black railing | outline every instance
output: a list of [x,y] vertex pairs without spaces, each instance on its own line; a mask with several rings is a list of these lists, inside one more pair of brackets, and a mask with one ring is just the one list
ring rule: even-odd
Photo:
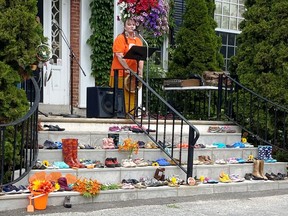
[[21,84],[21,88],[23,88],[26,92],[28,100],[29,100],[30,108],[25,116],[17,120],[10,123],[4,124],[0,124],[0,186],[16,183],[27,175],[36,161],[38,153],[38,132],[37,128],[38,116],[38,107],[40,99],[40,91],[37,83],[34,78],[32,78]]
[[288,151],[287,138],[288,124],[287,126],[288,114],[288,109],[270,101],[247,88],[242,85],[235,79],[228,77],[231,81],[231,85],[223,85],[219,95],[221,98],[221,112],[219,112],[219,117],[222,118],[224,117],[238,125],[245,131],[249,133],[250,139],[252,141],[258,145],[271,145],[281,150]]
[[[194,146],[199,137],[199,131],[182,115],[176,110],[162,97],[154,90],[139,76],[135,73],[131,71],[130,76],[126,82],[126,89],[134,92],[130,98],[125,101],[134,101],[135,106],[133,105],[129,106],[126,112],[127,114],[143,131],[168,157],[187,174],[187,178],[193,176],[193,164]],[[115,80],[117,76],[117,71],[115,71]],[[125,86],[125,82],[119,84]],[[134,88],[134,86],[139,86],[138,88]],[[118,78],[116,82],[118,82]],[[115,91],[117,91],[116,87]]]

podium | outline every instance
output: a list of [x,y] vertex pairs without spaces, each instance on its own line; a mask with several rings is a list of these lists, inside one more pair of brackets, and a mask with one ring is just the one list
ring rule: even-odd
[[[148,48],[143,46],[139,46],[133,45],[135,46],[132,46],[123,58],[126,59],[133,59],[137,61],[137,67],[140,60],[145,60],[151,56],[158,48]],[[147,49],[148,51],[148,56],[147,53]],[[138,71],[138,66],[137,69]]]

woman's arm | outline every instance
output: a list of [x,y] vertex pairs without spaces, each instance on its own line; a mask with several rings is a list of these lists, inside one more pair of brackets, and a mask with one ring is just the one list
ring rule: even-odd
[[144,61],[139,61],[138,71],[138,75],[141,77],[143,77],[143,71]]

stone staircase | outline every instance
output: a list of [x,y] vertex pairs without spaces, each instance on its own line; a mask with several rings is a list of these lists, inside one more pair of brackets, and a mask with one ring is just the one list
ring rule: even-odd
[[[118,161],[127,158],[127,154],[120,152],[116,149],[101,149],[102,139],[108,137],[108,133],[118,133],[120,141],[129,136],[134,140],[147,142],[151,140],[144,133],[134,133],[130,131],[113,132],[109,132],[109,127],[116,125],[120,127],[126,125],[130,126],[134,123],[128,119],[99,119],[77,118],[50,117],[39,116],[42,125],[58,125],[66,131],[39,131],[39,144],[43,144],[45,140],[60,141],[64,138],[77,138],[80,144],[84,144],[96,147],[95,149],[79,149],[78,154],[78,159],[100,160],[103,164],[107,157],[117,157]],[[124,201],[138,199],[145,199],[167,197],[194,196],[198,194],[205,194],[235,192],[242,192],[264,190],[279,190],[288,188],[288,181],[261,181],[246,181],[239,183],[235,183],[201,184],[197,186],[181,186],[177,188],[168,186],[156,187],[150,187],[143,189],[101,191],[98,197],[90,198],[81,197],[78,192],[57,192],[49,194],[48,206],[62,205],[65,196],[70,195],[72,204],[76,204],[111,201]],[[45,169],[46,173],[60,171],[64,176],[69,173],[79,177],[84,177],[96,179],[102,183],[120,183],[122,179],[138,179],[141,177],[153,177],[156,167],[150,166],[145,167],[127,168],[122,167],[112,168],[76,169]],[[215,142],[219,142],[230,144],[241,140],[240,128],[228,122],[204,121],[190,121],[200,131],[200,136],[197,142],[207,145],[211,145]],[[202,176],[218,179],[219,174],[223,171],[229,174],[239,174],[241,178],[247,173],[251,173],[253,169],[253,163],[243,163],[245,164],[203,165],[194,165],[193,170],[193,176]],[[232,157],[247,159],[248,155],[252,154],[257,157],[257,148],[202,148],[194,150],[194,161],[201,155],[209,156],[214,161],[218,159],[226,159]],[[19,208],[25,208],[28,204],[27,194],[19,194],[15,195],[10,195],[0,196],[0,211]],[[167,158],[166,154],[159,149],[140,149],[138,154],[133,158],[143,158],[146,160],[154,161],[160,158]],[[62,154],[62,150],[39,149],[38,160],[59,161],[63,161]],[[265,163],[264,168],[264,173],[286,173],[286,167],[287,163],[278,162],[276,163]],[[179,167],[173,166],[165,166],[165,173],[166,177],[176,175],[182,179],[186,179],[186,175]],[[207,133],[208,127],[213,125],[224,126],[228,126],[237,132],[234,133]],[[179,158],[181,153],[182,161],[187,161],[188,149],[176,150],[173,158]],[[167,127],[158,127],[158,139],[173,127],[167,120]],[[21,180],[19,184],[26,185],[30,176],[40,170],[32,170],[27,177]],[[187,130],[187,128],[181,128],[181,125],[175,122],[175,130]],[[183,138],[183,142],[188,141],[188,133]],[[147,124],[147,120],[143,120],[143,125]],[[166,133],[167,141],[169,141],[169,137]],[[10,200],[17,201],[17,205],[13,202]]]

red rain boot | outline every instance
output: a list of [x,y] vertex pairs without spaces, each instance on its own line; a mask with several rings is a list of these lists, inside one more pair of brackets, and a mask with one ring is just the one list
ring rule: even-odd
[[70,139],[72,146],[72,154],[74,163],[80,168],[85,168],[85,165],[81,164],[78,159],[78,139]]
[[74,167],[78,167],[73,160],[72,145],[72,144],[70,140],[71,139],[62,139],[62,153],[64,162],[72,168]]

